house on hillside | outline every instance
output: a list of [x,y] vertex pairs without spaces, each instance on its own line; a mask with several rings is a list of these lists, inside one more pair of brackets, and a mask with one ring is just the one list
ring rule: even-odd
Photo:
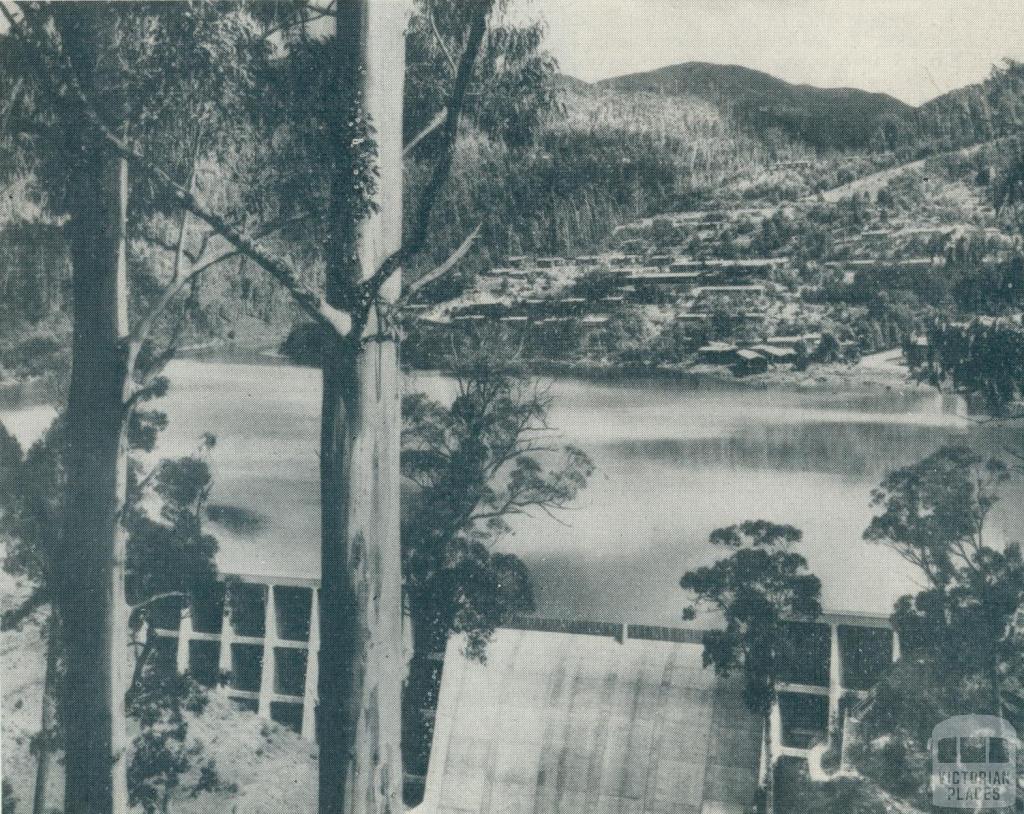
[[697,358],[701,363],[717,365],[729,365],[734,364],[737,360],[738,347],[732,344],[714,341],[702,347],[697,350]]
[[758,344],[750,347],[749,349],[760,354],[766,358],[771,365],[794,363],[797,358],[796,350],[792,347],[767,344]]
[[690,259],[680,259],[673,260],[669,267],[669,271],[673,273],[700,272],[706,265],[705,261]]
[[574,297],[565,297],[558,300],[553,304],[553,308],[556,313],[565,316],[577,316],[582,314],[586,308],[587,302],[586,298]]
[[735,352],[735,360],[731,366],[734,374],[738,376],[743,376],[766,372],[769,367],[769,361],[767,357],[751,349],[740,349]]
[[477,316],[494,319],[503,317],[508,314],[509,308],[505,303],[498,301],[492,301],[490,302],[475,302],[456,306],[451,309],[453,318],[472,316]]
[[738,285],[720,285],[704,286],[692,289],[694,293],[699,298],[703,298],[715,296],[763,296],[765,292],[765,286],[757,284],[742,284]]
[[771,337],[765,340],[764,344],[777,347],[782,347],[795,348],[797,344],[803,342],[807,348],[815,348],[821,339],[821,332],[814,332],[798,335],[781,335]]
[[670,287],[689,291],[702,277],[699,271],[670,271],[666,272],[654,269],[644,269],[634,272],[630,277],[635,283],[665,287]]
[[675,258],[669,254],[660,254],[656,255],[653,255],[648,258],[648,262],[653,266],[662,267],[667,267],[672,264]]

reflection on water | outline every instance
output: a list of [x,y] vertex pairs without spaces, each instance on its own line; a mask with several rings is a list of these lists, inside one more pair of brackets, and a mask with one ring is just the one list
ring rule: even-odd
[[866,478],[876,482],[895,466],[907,465],[921,459],[920,451],[931,449],[936,435],[935,427],[911,423],[889,423],[854,421],[847,423],[823,420],[818,422],[742,425],[734,433],[709,437],[633,439],[608,444],[607,448],[618,457],[661,461],[667,467],[772,470],[786,472],[818,472],[860,481]]
[[[728,382],[709,384],[629,379],[586,381],[567,379],[554,382],[551,422],[563,440],[583,447],[599,467],[577,510],[564,515],[565,526],[545,517],[515,519],[514,533],[500,545],[523,556],[533,572],[540,615],[676,624],[687,601],[677,583],[684,570],[713,561],[720,553],[706,543],[712,529],[756,517],[793,524],[805,532],[801,548],[824,584],[825,607],[887,613],[896,597],[914,588],[910,571],[895,554],[860,539],[871,516],[870,492],[887,470],[919,460],[949,439],[968,436],[971,443],[995,450],[998,441],[956,416],[953,402],[929,390],[899,392],[867,388],[838,392],[748,389]],[[172,420],[160,443],[161,455],[180,455],[195,449],[202,432],[215,432],[219,441],[211,454],[217,521],[209,524],[221,542],[221,568],[244,573],[315,574],[319,569],[318,441],[319,376],[316,371],[285,366],[177,361],[168,370],[173,387],[162,405]],[[1014,483],[993,517],[990,539],[1015,539],[1024,519]],[[441,399],[452,392],[451,383],[436,374],[416,374],[410,384]],[[7,415],[17,427],[22,412]]]

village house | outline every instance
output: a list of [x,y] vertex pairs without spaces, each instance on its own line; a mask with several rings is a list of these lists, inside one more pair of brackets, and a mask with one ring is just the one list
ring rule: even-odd
[[735,360],[731,366],[735,375],[740,376],[751,375],[766,372],[770,366],[767,358],[759,353],[750,349],[738,349],[735,354]]
[[737,353],[739,349],[735,344],[713,341],[697,350],[697,358],[701,363],[719,365],[731,365],[737,361]]

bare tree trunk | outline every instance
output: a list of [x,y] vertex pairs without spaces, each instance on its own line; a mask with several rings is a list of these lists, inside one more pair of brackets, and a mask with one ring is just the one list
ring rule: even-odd
[[774,778],[775,770],[773,760],[773,748],[771,732],[771,713],[765,716],[763,723],[763,730],[764,750],[766,758],[767,768],[765,779],[765,804],[764,808],[765,814],[774,814]]
[[52,738],[56,722],[56,692],[58,661],[60,642],[58,613],[52,610],[48,626],[46,646],[47,650],[41,711],[41,722],[40,727],[41,737],[37,759],[32,808],[33,814],[44,814],[48,810],[47,796],[50,773],[51,754],[54,749]]
[[[376,306],[360,336],[327,338],[324,349],[321,456],[322,554],[319,738],[320,754],[319,810],[323,814],[372,814],[401,811],[402,765],[401,757],[402,593],[399,512],[400,403],[396,340]],[[345,179],[335,180],[335,225],[327,277],[327,300],[332,306],[352,308],[352,291],[402,245],[402,125],[405,7],[395,0],[343,0],[338,5],[338,56],[352,92],[361,92],[364,112],[374,125],[378,156],[377,210],[357,225],[341,203]],[[381,299],[394,301],[400,283],[396,273],[382,290]]]
[[72,379],[68,404],[67,517],[58,597],[66,658],[66,676],[61,695],[60,715],[65,732],[65,808],[77,814],[106,814],[127,811],[125,685],[127,666],[127,608],[124,595],[125,540],[118,518],[123,504],[126,464],[124,437],[127,321],[125,223],[127,204],[127,162],[92,144],[95,151],[78,165],[68,234],[72,261],[74,308]]
[[[127,810],[125,681],[128,666],[127,611],[124,593],[125,537],[119,526],[126,478],[125,436],[128,326],[126,228],[128,189],[128,165],[85,120],[80,127],[65,133],[63,147],[68,163],[65,234],[71,259],[73,306],[72,367],[67,412],[65,523],[53,596],[60,619],[65,669],[57,704],[65,746],[65,810],[77,814],[119,814]],[[55,10],[54,19],[73,74],[87,96],[111,86],[110,66],[100,58],[116,47],[109,7],[67,7]],[[110,100],[106,114],[118,127],[124,114],[122,103]]]
[[448,636],[448,628],[415,615],[416,609],[424,607],[425,599],[409,596],[409,602],[412,609],[412,651],[408,677],[403,696],[403,758],[408,779],[414,777],[416,782],[407,783],[405,799],[407,805],[414,806],[422,802],[424,792],[423,781],[427,773],[434,724],[442,674],[443,658]]

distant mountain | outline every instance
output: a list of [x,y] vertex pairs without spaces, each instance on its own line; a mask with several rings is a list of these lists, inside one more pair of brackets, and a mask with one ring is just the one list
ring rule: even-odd
[[827,89],[792,84],[762,72],[738,66],[692,62],[596,82],[595,88],[628,93],[650,93],[672,96],[696,97],[711,102],[742,125],[756,130],[777,129],[792,138],[818,148],[841,149],[869,147],[877,132],[887,130],[905,130],[916,117],[916,109],[888,95],[847,88]]

